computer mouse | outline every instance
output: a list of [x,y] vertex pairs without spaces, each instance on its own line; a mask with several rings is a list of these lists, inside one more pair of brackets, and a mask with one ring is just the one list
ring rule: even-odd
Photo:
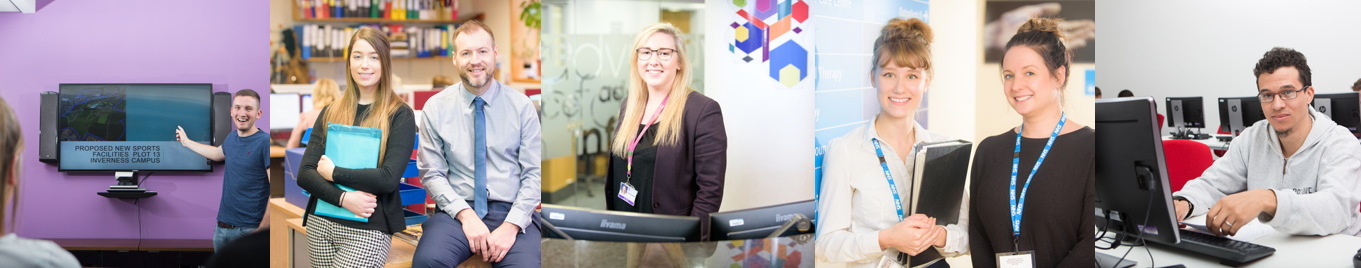
[[1358,250],[1358,252],[1355,256],[1354,254],[1353,261],[1354,267],[1359,268],[1361,268],[1361,250]]

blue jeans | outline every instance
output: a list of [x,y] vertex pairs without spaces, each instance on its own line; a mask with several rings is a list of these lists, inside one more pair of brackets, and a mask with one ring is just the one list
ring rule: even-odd
[[217,251],[223,248],[227,244],[255,231],[258,228],[246,228],[244,227],[230,228],[215,227],[213,242],[214,251]]

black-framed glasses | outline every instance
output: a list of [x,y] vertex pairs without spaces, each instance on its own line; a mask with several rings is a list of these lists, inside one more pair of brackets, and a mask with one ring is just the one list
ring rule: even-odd
[[643,61],[650,60],[655,53],[661,61],[668,61],[672,58],[676,51],[675,49],[668,48],[656,49],[640,48],[636,50],[637,52],[638,60]]
[[1270,103],[1277,99],[1278,95],[1281,100],[1285,101],[1292,100],[1298,97],[1299,95],[1298,93],[1305,90],[1310,86],[1306,85],[1300,89],[1294,90],[1285,90],[1279,93],[1263,92],[1258,95],[1259,99],[1262,103]]

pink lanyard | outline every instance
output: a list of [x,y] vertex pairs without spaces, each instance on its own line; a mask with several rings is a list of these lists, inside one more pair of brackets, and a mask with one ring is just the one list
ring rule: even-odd
[[626,182],[631,181],[631,170],[633,159],[633,155],[637,145],[641,140],[652,123],[656,122],[661,113],[664,109],[669,99],[669,94],[663,100],[653,117],[648,122],[632,143],[628,146],[627,161]]

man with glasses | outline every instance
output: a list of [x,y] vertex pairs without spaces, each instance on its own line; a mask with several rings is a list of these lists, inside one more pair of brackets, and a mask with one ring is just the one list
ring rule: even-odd
[[1311,74],[1304,55],[1292,49],[1276,47],[1267,52],[1254,69],[1258,94],[1266,120],[1260,121],[1245,129],[1222,158],[1215,161],[1200,177],[1190,181],[1179,191],[1172,194],[1178,219],[1205,214],[1208,229],[1218,235],[1233,235],[1253,220],[1259,220],[1280,232],[1299,235],[1325,235],[1337,233],[1361,236],[1361,214],[1358,210],[1361,194],[1361,146],[1350,132],[1313,109],[1310,105],[1315,93],[1311,83]]
[[454,59],[461,81],[447,88],[429,99],[422,112],[418,156],[421,181],[438,208],[423,224],[423,235],[413,257],[412,267],[454,267],[476,254],[494,267],[540,267],[541,230],[533,219],[540,201],[541,130],[537,111],[528,97],[517,90],[493,79],[497,55],[493,36],[487,26],[475,19],[464,23],[454,31]]

